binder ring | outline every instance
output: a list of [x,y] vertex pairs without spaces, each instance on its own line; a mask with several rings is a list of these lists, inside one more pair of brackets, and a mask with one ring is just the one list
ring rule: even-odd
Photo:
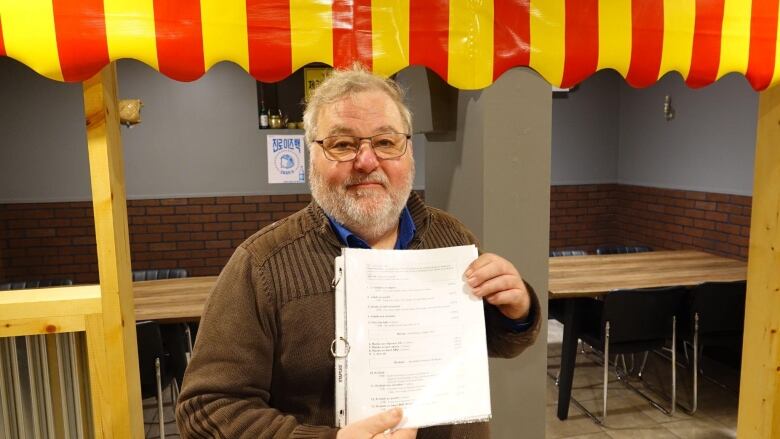
[[[334,358],[344,358],[348,355],[350,350],[350,346],[347,340],[343,337],[338,337],[332,341],[330,348],[330,352]],[[337,354],[337,345],[339,341],[343,341],[344,345],[344,354]]]

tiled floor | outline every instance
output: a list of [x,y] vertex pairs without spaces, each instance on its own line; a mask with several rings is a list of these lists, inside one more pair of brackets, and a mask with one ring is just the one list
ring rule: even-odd
[[[145,434],[145,439],[159,438],[159,422],[157,402],[155,398],[143,399],[143,406]],[[164,407],[163,411],[164,415],[166,439],[171,438],[179,438],[178,430],[176,425],[174,411],[171,401],[171,395],[169,389],[164,389],[163,393]]]
[[[731,389],[724,389],[706,380],[700,380],[698,412],[691,416],[678,408],[674,416],[669,416],[654,408],[644,399],[618,382],[614,373],[610,371],[607,418],[605,425],[597,425],[573,404],[570,407],[568,420],[560,421],[557,417],[557,389],[552,378],[547,379],[546,439],[604,439],[679,438],[710,439],[735,438],[738,400],[736,388],[739,378],[735,371],[708,365],[718,380],[729,385]],[[603,367],[596,360],[596,355],[578,353],[572,395],[589,410],[597,416],[601,416]],[[647,382],[654,388],[669,387],[670,363],[658,356],[651,356],[645,373]],[[562,326],[557,322],[550,319],[548,329],[548,371],[555,375],[559,367]],[[691,395],[690,385],[684,370],[678,367],[678,400],[687,406]]]

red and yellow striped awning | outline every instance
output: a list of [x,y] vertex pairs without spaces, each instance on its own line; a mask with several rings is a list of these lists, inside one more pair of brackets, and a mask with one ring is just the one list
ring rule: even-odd
[[743,73],[757,91],[777,83],[780,76],[777,53],[778,0],[0,0],[0,54],[20,61],[46,77],[63,81],[82,81],[113,60],[132,58],[143,62],[174,79],[187,82],[198,78],[217,62],[230,61],[239,65],[258,80],[274,83],[313,61],[340,67],[358,61],[387,76],[413,64],[428,66],[458,89],[485,88],[509,68],[529,65],[555,86],[570,87],[600,69],[614,68],[634,87],[649,86],[669,71],[678,71],[692,88],[704,86],[731,72]]

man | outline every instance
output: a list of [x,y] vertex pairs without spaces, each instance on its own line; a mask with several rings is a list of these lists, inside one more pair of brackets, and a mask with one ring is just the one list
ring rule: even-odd
[[[254,234],[238,248],[221,273],[204,312],[192,360],[188,368],[177,409],[178,425],[183,438],[312,438],[365,439],[377,436],[401,439],[488,438],[487,423],[451,425],[383,433],[399,423],[403,415],[397,408],[352,424],[340,430],[334,427],[334,361],[329,350],[334,333],[333,263],[344,246],[390,249],[425,249],[477,243],[475,237],[451,215],[425,205],[411,190],[414,174],[411,116],[398,85],[357,68],[333,73],[314,93],[304,114],[307,142],[310,147],[310,177],[313,202],[302,210]],[[489,352],[492,356],[514,357],[535,340],[540,318],[538,299],[509,261],[492,254],[481,254],[464,273],[475,295],[484,298]]]

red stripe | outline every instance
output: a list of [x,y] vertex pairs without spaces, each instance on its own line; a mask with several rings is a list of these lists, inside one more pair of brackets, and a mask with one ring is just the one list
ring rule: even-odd
[[368,68],[372,68],[372,35],[371,12],[371,0],[334,0],[332,5],[333,17],[333,57],[334,67],[339,68],[349,67],[354,61],[359,61]]
[[629,84],[635,87],[648,87],[657,81],[662,58],[664,27],[664,15],[663,0],[632,0],[632,47],[630,64],[626,79]]
[[507,0],[494,2],[494,44],[493,79],[495,80],[508,69],[518,66],[528,66],[530,59],[530,23],[529,6],[530,0]]
[[72,82],[85,80],[92,76],[110,62],[108,52],[103,4],[103,0],[53,0],[52,4],[57,46],[60,65],[64,81]]
[[2,15],[0,15],[0,56],[6,56],[6,53],[4,45],[2,29]]
[[687,85],[693,88],[698,88],[714,82],[717,76],[720,58],[721,33],[725,0],[696,0],[696,12],[691,65],[688,77],[686,81]]
[[434,71],[445,81],[448,77],[448,50],[449,28],[449,0],[410,0],[409,47],[410,64],[424,65]]
[[154,0],[154,10],[158,63],[159,71],[169,77],[179,81],[193,81],[205,73],[202,34],[200,4],[199,0]]
[[561,87],[569,87],[575,85],[595,72],[598,66],[598,0],[566,0],[565,5],[565,59]]
[[249,60],[249,70],[251,75],[259,81],[268,82],[275,82],[283,79],[292,73],[292,63],[289,0],[247,0],[247,25]]
[[770,83],[774,73],[777,28],[778,12],[778,0],[753,0],[752,5],[749,57],[748,66],[746,74],[747,79],[755,90],[764,90]]

